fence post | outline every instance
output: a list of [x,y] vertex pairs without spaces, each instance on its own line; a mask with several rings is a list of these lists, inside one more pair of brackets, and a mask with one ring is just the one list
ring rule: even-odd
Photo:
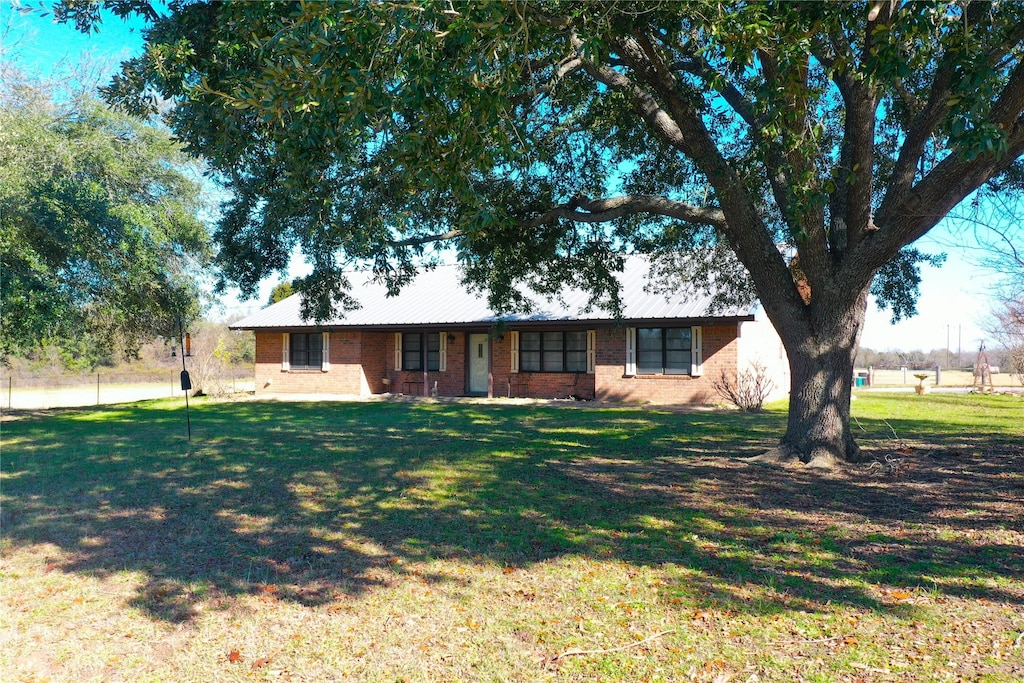
[[10,411],[12,408],[12,378],[13,377],[9,376],[8,381],[8,410]]
[[97,384],[96,403],[98,407],[100,404],[100,375],[101,374],[97,373]]

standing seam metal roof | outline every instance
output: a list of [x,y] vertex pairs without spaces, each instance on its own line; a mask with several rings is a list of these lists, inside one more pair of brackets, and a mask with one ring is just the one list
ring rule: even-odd
[[[421,273],[396,296],[388,297],[386,286],[372,281],[369,272],[349,273],[352,295],[362,307],[321,323],[302,319],[300,311],[300,295],[294,295],[230,325],[231,329],[254,329],[385,327],[440,325],[491,325],[497,322],[593,321],[616,322],[614,315],[600,308],[585,314],[589,294],[579,289],[567,289],[562,296],[563,301],[541,299],[533,294],[534,309],[529,313],[498,316],[489,308],[484,294],[470,291],[461,281],[459,266],[443,265]],[[705,294],[681,291],[668,294],[646,292],[650,267],[646,258],[633,256],[626,259],[623,273],[618,275],[623,306],[621,321],[684,319],[752,319],[756,306],[737,307],[711,312],[712,296]]]

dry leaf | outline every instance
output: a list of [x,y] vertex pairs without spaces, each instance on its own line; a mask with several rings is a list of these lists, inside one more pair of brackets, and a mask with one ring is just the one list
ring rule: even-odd
[[243,658],[238,650],[232,650],[227,656],[228,661],[232,663],[236,663],[241,662]]
[[265,657],[257,660],[253,663],[251,669],[256,670],[268,665],[268,664],[272,663],[273,659],[272,657]]
[[899,600],[908,600],[912,595],[910,592],[901,590],[891,592],[890,596],[894,598],[894,599]]

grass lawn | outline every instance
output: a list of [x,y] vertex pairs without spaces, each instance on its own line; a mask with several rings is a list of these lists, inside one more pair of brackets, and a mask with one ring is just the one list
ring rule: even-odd
[[328,403],[193,403],[193,447],[187,445],[181,400],[8,416],[2,426],[2,546],[0,554],[0,681],[466,680],[787,681],[1024,680],[1024,398],[1008,396],[860,395],[854,405],[862,445],[890,466],[859,466],[829,475],[748,465],[733,458],[765,450],[784,429],[784,406],[759,415],[628,408],[424,402]]

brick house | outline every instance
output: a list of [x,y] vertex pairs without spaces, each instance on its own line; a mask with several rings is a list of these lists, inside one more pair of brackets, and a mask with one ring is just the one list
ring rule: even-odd
[[256,393],[301,393],[361,396],[387,393],[413,395],[562,398],[663,403],[702,403],[719,401],[711,382],[725,372],[731,376],[755,360],[768,369],[780,396],[788,389],[788,365],[778,335],[756,306],[711,313],[710,297],[682,292],[668,296],[647,291],[648,263],[632,256],[620,278],[623,313],[618,321],[601,309],[586,313],[586,294],[571,289],[557,302],[537,302],[532,313],[498,318],[488,309],[485,298],[462,285],[456,266],[441,266],[421,274],[393,298],[381,284],[353,282],[352,294],[362,306],[341,318],[318,324],[301,320],[299,296],[292,296],[231,325],[231,329],[252,330],[256,336]]

